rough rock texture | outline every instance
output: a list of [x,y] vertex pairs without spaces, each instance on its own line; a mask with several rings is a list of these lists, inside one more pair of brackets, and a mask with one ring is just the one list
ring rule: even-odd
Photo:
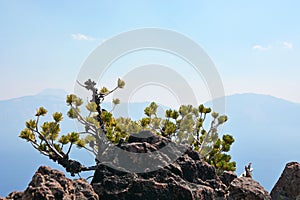
[[82,200],[86,199],[91,200],[97,199],[106,200],[170,200],[224,200],[228,199],[233,200],[251,200],[270,199],[270,195],[255,181],[250,178],[237,178],[235,174],[230,172],[225,172],[220,178],[216,173],[215,168],[208,164],[200,158],[199,153],[186,146],[180,145],[176,145],[165,138],[156,136],[146,132],[130,137],[128,143],[120,143],[117,148],[111,147],[105,151],[100,161],[101,165],[96,169],[91,185],[83,179],[73,180],[67,179],[62,172],[45,167],[40,167],[33,177],[27,189],[23,192],[13,192],[6,199],[25,200],[57,200],[61,199],[66,200]]
[[291,162],[287,164],[281,176],[275,185],[271,192],[272,199],[277,200],[299,200],[300,198],[300,164],[296,162]]
[[16,191],[12,192],[5,198],[1,198],[0,196],[0,200],[21,200],[22,198],[23,192],[19,192]]
[[[258,199],[270,199],[269,194],[256,182],[251,180],[243,181],[244,179],[236,178],[236,175],[232,173],[226,173],[222,176],[218,177],[214,168],[201,159],[199,153],[189,148],[185,148],[183,152],[180,146],[171,146],[167,139],[148,134],[148,138],[144,137],[139,138],[137,137],[130,137],[128,142],[119,146],[124,151],[133,152],[137,154],[126,155],[121,151],[114,149],[106,153],[106,158],[103,158],[107,165],[100,165],[96,171],[92,183],[94,189],[101,200],[127,199],[160,200],[180,200],[184,199],[189,200],[200,200],[227,199],[228,195],[232,199]],[[143,169],[148,173],[136,173],[121,171],[117,169],[129,169],[138,170],[135,166],[146,166],[150,166]],[[151,153],[168,147],[170,148],[159,155],[154,154],[147,157],[139,157],[140,154]],[[236,184],[231,185],[232,195],[228,193],[228,187],[234,179]],[[165,166],[156,170],[150,170],[157,166]],[[171,162],[174,156],[179,158]],[[241,187],[246,187],[239,190],[239,182]],[[163,165],[167,163],[172,163],[168,165]],[[242,198],[234,198],[238,196]]]
[[[178,199],[213,199],[224,196],[226,188],[216,176],[209,166],[199,164],[198,167],[194,162],[191,166],[191,168],[186,168],[182,170],[180,166],[176,163],[157,171],[143,174],[132,173],[128,173],[117,171],[102,164],[97,171],[95,176],[93,185],[94,189],[101,199],[105,200],[122,199],[138,199],[153,200],[157,199],[161,200]],[[207,175],[202,175],[207,177],[206,181],[201,180],[197,175],[193,176],[192,174],[198,170],[199,173],[203,172],[207,166],[208,170]],[[186,155],[181,159],[191,159]],[[193,170],[191,173],[183,170]],[[189,179],[190,181],[184,180]]]
[[64,173],[57,170],[54,170],[49,167],[41,166],[38,170],[34,175],[26,190],[23,192],[14,192],[10,193],[6,199],[21,200],[99,200],[98,195],[94,192],[92,187],[86,180],[82,179],[72,180],[65,177]]
[[237,178],[237,175],[233,172],[228,172],[226,171],[219,177],[223,183],[227,186],[229,186],[232,181],[236,178]]
[[230,183],[229,190],[229,195],[228,199],[231,200],[271,200],[271,196],[269,194],[260,184],[249,177],[238,177],[240,178],[236,178]]

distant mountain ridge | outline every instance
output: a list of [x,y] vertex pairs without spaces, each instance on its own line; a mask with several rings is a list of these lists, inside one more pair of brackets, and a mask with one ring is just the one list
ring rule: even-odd
[[52,89],[46,89],[38,93],[37,96],[52,96],[63,97],[65,98],[68,93],[65,90],[61,89],[54,89],[50,88]]
[[[254,172],[254,179],[257,179],[268,191],[272,188],[279,176],[286,163],[290,161],[299,161],[300,155],[300,151],[298,151],[298,142],[300,138],[300,126],[298,122],[298,116],[300,112],[300,104],[287,101],[267,95],[255,94],[237,94],[226,97],[226,113],[230,120],[223,126],[222,133],[229,133],[233,135],[236,140],[232,147],[230,154],[237,163],[237,174],[242,173],[244,166],[249,162],[253,162]],[[35,170],[41,165],[46,165],[63,170],[59,166],[38,153],[27,143],[18,138],[19,133],[25,126],[25,121],[34,117],[35,111],[38,107],[43,106],[48,109],[50,115],[55,111],[63,112],[65,120],[62,125],[62,131],[63,133],[77,129],[76,123],[66,117],[67,108],[65,101],[66,92],[60,91],[47,90],[36,95],[0,101],[0,118],[1,136],[3,143],[0,147],[0,157],[1,161],[0,170],[0,180],[9,180],[4,185],[0,181],[0,196],[6,196],[8,192],[15,190],[23,190],[32,176]],[[122,104],[129,109],[129,116],[137,119],[143,116],[143,110],[150,102],[143,103],[131,103],[130,105]],[[93,164],[93,157],[83,151],[77,150],[73,154],[73,158],[79,159],[89,164]],[[105,105],[109,108],[109,104]]]
[[229,117],[229,121],[223,126],[223,131],[231,133],[235,137],[236,141],[233,145],[231,153],[233,155],[233,159],[238,161],[238,168],[237,172],[241,173],[243,170],[243,165],[245,165],[249,162],[253,162],[254,172],[254,176],[266,189],[270,190],[274,185],[286,163],[292,161],[299,161],[300,157],[300,152],[297,147],[300,136],[300,125],[298,122],[298,116],[300,112],[300,104],[294,103],[281,99],[267,95],[247,94],[238,94],[226,97],[226,113]]

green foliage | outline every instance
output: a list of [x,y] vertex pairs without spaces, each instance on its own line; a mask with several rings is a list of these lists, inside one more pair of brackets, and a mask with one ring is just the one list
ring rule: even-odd
[[[41,116],[46,116],[47,110],[42,107],[38,109],[36,114],[37,118],[36,120],[30,119],[25,123],[26,127],[25,129],[21,131],[19,137],[31,143],[33,147],[41,153],[50,157],[56,154],[62,157],[64,156],[63,150],[63,146],[69,143],[71,143],[79,139],[73,134],[63,135],[58,139],[60,132],[60,122],[62,121],[63,117],[62,113],[57,112],[53,113],[52,118],[53,116],[53,121],[46,121],[41,124],[43,125],[38,126],[38,121],[40,121]],[[79,101],[75,101],[78,103],[75,105],[78,105]]]
[[71,107],[67,113],[68,117],[72,119],[76,119],[79,115],[80,110],[77,108]]
[[[144,109],[145,117],[135,122],[129,118],[115,118],[110,111],[102,110],[101,104],[106,96],[110,94],[119,88],[123,88],[125,84],[124,80],[118,79],[116,88],[110,90],[104,86],[99,90],[95,87],[96,83],[90,80],[86,81],[84,85],[80,85],[93,92],[92,100],[83,106],[88,112],[88,116],[82,116],[81,110],[84,103],[82,99],[73,94],[67,95],[66,102],[69,107],[67,114],[69,118],[78,120],[83,126],[85,130],[81,132],[72,132],[65,135],[60,135],[60,124],[63,119],[63,114],[59,112],[53,113],[52,117],[53,121],[46,121],[39,125],[42,116],[47,115],[47,110],[41,106],[36,113],[36,119],[30,119],[25,124],[26,128],[21,132],[19,137],[31,143],[33,147],[43,154],[54,160],[67,158],[74,144],[79,148],[83,148],[94,154],[97,159],[99,159],[106,147],[112,144],[117,144],[122,139],[127,140],[130,134],[137,133],[143,130],[149,130],[159,135],[170,138],[173,142],[189,144],[195,150],[199,152],[203,159],[216,168],[219,174],[224,170],[235,171],[236,163],[231,161],[231,157],[228,153],[235,139],[230,135],[223,135],[221,139],[218,134],[218,127],[223,124],[228,120],[227,116],[221,115],[202,105],[195,107],[188,105],[183,105],[176,109],[169,109],[165,111],[165,118],[157,117],[157,111],[158,105],[153,102]],[[211,112],[211,121],[210,126],[206,127],[205,119]],[[112,102],[115,106],[120,103],[120,99],[113,99]],[[67,162],[63,161],[62,165]]]
[[208,163],[216,167],[217,170],[218,168],[218,172],[220,173],[223,171],[221,170],[231,171],[235,171],[236,169],[236,163],[231,161],[231,156],[226,153],[230,151],[231,144],[232,145],[234,141],[234,140],[233,136],[226,134],[227,135],[223,135],[222,139],[218,138],[216,142],[213,147],[213,149],[210,153],[206,160]]
[[112,100],[113,104],[117,105],[120,104],[120,99],[117,98]]
[[84,148],[85,146],[85,141],[83,139],[79,139],[76,143],[78,148]]
[[100,91],[101,94],[105,94],[109,93],[109,91],[106,87],[102,87]]
[[68,136],[64,135],[62,135],[60,139],[57,141],[63,145],[65,145],[69,143],[70,141]]
[[150,119],[148,118],[144,118],[140,120],[141,125],[143,128],[147,127],[150,123]]
[[28,121],[25,123],[25,124],[28,129],[35,129],[37,125],[36,122],[36,120],[32,120],[32,119]]
[[68,95],[66,99],[67,105],[71,106],[73,105],[77,107],[81,106],[83,103],[82,99],[81,99],[74,94],[69,94],[71,95]]
[[125,118],[121,117],[122,118],[117,118],[116,121],[117,127],[116,125],[116,130],[123,133],[124,135],[128,137],[130,133],[137,133],[141,131],[142,129],[142,128],[139,122],[134,121],[129,118]]
[[120,88],[124,88],[125,84],[125,82],[119,78],[117,84],[119,89]]
[[28,142],[35,141],[35,136],[33,132],[28,128],[27,128],[22,131],[21,132],[19,137],[28,141]]
[[36,116],[42,116],[46,115],[47,111],[44,107],[40,107],[40,109],[39,107],[36,113]]
[[97,110],[96,111],[97,107],[97,104],[94,102],[90,102],[86,105],[86,109],[90,112],[96,112]]
[[151,115],[156,115],[156,112],[158,107],[153,101],[149,106],[145,108],[144,112],[146,116],[147,115],[149,117],[153,116]]
[[67,95],[66,101],[67,105],[72,105],[75,101],[77,97],[75,94],[69,94],[71,95]]
[[[222,139],[219,138],[218,133],[218,127],[223,124],[228,120],[227,116],[212,112],[211,108],[207,108],[203,105],[199,105],[197,109],[190,105],[183,105],[177,110],[169,109],[165,111],[165,119],[158,118],[156,112],[158,106],[153,101],[149,106],[145,108],[144,112],[147,117],[140,120],[140,124],[143,129],[151,130],[157,134],[167,137],[178,143],[188,143],[193,149],[198,151],[206,161],[215,167],[220,174],[224,170],[231,171],[235,171],[236,167],[235,162],[231,162],[231,157],[225,152],[228,152],[235,139],[230,135],[223,135]],[[204,122],[210,112],[211,114],[212,121],[207,130],[204,126]]]
[[79,134],[76,132],[72,132],[67,135],[67,136],[69,140],[69,142],[73,144],[74,143],[76,143],[79,139]]
[[[83,104],[83,100],[74,94],[71,94],[66,96],[66,104],[70,107],[67,113],[69,118],[78,120],[86,128],[85,132],[80,133],[74,132],[59,136],[60,134],[60,123],[63,119],[63,114],[59,112],[52,113],[52,117],[53,121],[45,121],[41,123],[41,117],[47,115],[47,110],[42,107],[38,108],[36,114],[36,119],[30,119],[25,124],[26,128],[20,132],[19,137],[31,143],[33,147],[43,154],[54,160],[67,158],[67,157],[71,150],[73,144],[80,148],[84,148],[95,154],[97,156],[101,146],[95,142],[103,141],[105,137],[109,138],[109,142],[116,143],[122,138],[127,136],[121,128],[116,125],[116,120],[110,112],[102,112],[100,116],[101,121],[105,127],[105,129],[102,128],[98,119],[99,114],[97,110],[98,106],[96,101],[88,102],[85,107],[89,113],[89,115],[85,117],[81,116],[80,109]],[[99,98],[102,104],[103,97],[109,94],[119,88],[123,88],[126,83],[122,80],[118,78],[117,87],[110,91],[106,87],[102,87],[98,93],[94,86],[97,85],[89,79],[85,84],[86,89],[93,91],[93,96],[102,95],[102,99]],[[128,122],[126,125],[129,131],[133,130],[132,123]],[[120,104],[120,99],[113,99],[113,104]],[[69,146],[68,148],[64,150],[64,146]],[[119,119],[120,122],[126,120]],[[42,124],[40,126],[38,122]]]
[[62,113],[56,112],[54,114],[53,112],[53,117],[54,121],[58,123],[62,121],[63,118]]

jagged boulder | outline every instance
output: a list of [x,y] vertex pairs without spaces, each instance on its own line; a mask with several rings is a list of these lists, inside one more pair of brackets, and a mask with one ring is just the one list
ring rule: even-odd
[[[225,197],[226,192],[226,187],[218,177],[214,168],[202,160],[199,154],[186,146],[182,145],[176,145],[166,138],[157,136],[147,132],[143,132],[138,135],[131,135],[128,142],[119,146],[119,149],[108,150],[103,157],[102,163],[106,164],[100,165],[96,171],[92,182],[95,192],[99,195],[100,199],[107,200],[122,199],[167,200],[171,199],[175,200],[190,199],[213,199]],[[140,173],[128,172],[124,169],[142,170]],[[126,152],[135,153],[126,155]],[[155,154],[158,150],[161,154]],[[148,155],[143,157],[142,154]]]
[[224,172],[223,172],[219,178],[221,179],[221,180],[227,187],[231,185],[230,184],[236,177],[237,179],[237,176],[234,172],[226,171]]
[[235,178],[230,184],[229,189],[229,193],[228,200],[271,200],[271,197],[267,191],[257,182],[251,178],[249,177],[238,177],[240,178]]
[[289,162],[291,163],[287,163],[285,168],[281,176],[275,185],[271,192],[272,199],[277,200],[296,200],[300,199],[300,164],[296,162]]
[[45,167],[40,167],[33,177],[27,189],[23,192],[13,192],[6,199],[23,200],[42,200],[59,199],[66,200],[71,199],[82,200],[87,199],[92,200],[96,199],[107,200],[129,200],[133,199],[154,200],[180,200],[184,199],[189,200],[251,200],[270,199],[270,195],[255,181],[250,178],[238,178],[234,173],[226,172],[219,177],[213,167],[200,158],[199,153],[184,145],[176,145],[166,138],[144,132],[139,135],[134,135],[130,137],[128,143],[120,143],[117,149],[111,146],[104,152],[96,171],[90,185],[85,179],[72,180],[67,178],[62,172]]
[[[162,200],[180,200],[184,199],[191,200],[227,199],[228,195],[232,200],[235,196],[236,192],[234,188],[235,184],[231,186],[233,195],[229,195],[228,187],[237,176],[233,173],[226,173],[220,177],[216,173],[215,168],[210,165],[200,158],[199,153],[191,149],[185,147],[185,151],[179,150],[178,146],[174,146],[160,155],[152,154],[157,157],[152,157],[151,153],[166,147],[170,142],[165,138],[149,134],[147,140],[144,133],[140,139],[135,135],[131,136],[128,143],[124,143],[118,147],[123,150],[136,153],[133,155],[127,156],[120,151],[115,149],[107,152],[104,156],[103,160],[106,164],[100,165],[95,173],[92,183],[94,189],[101,199],[105,200],[124,199],[136,199],[153,200],[157,199]],[[255,185],[252,187],[242,183],[241,186],[245,187],[242,191],[245,197],[249,196],[258,197],[262,197],[256,199],[269,199],[269,194],[256,182],[251,179],[247,183]],[[161,160],[171,163],[157,170],[141,173],[124,172],[123,167],[135,167],[147,164],[152,167],[165,164]],[[151,152],[147,159],[138,157],[139,153],[147,153]],[[174,162],[170,162],[175,153],[178,157]],[[259,189],[257,192],[254,188]],[[125,162],[126,164],[120,162]]]
[[64,173],[46,166],[41,166],[34,175],[26,190],[23,192],[14,192],[10,193],[6,199],[8,200],[12,199],[13,200],[70,200],[74,199],[83,200],[99,200],[98,196],[93,190],[90,184],[84,179],[71,180],[65,177]]
[[[101,199],[105,200],[122,199],[138,199],[153,200],[157,199],[161,200],[178,199],[214,199],[225,195],[225,187],[215,174],[210,174],[215,177],[204,181],[197,176],[191,176],[188,172],[186,177],[180,166],[177,162],[169,166],[154,172],[151,172],[142,174],[121,172],[107,166],[101,165],[96,172],[93,182],[94,189]],[[200,172],[205,169],[200,167],[194,169]],[[189,159],[186,155],[183,159]],[[185,179],[191,180],[189,182]]]

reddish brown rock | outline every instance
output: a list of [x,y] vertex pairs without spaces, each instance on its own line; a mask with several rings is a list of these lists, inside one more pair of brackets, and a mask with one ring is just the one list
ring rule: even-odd
[[[82,200],[86,199],[91,200],[97,199],[106,200],[137,200],[141,199],[146,200],[216,200],[267,200],[271,199],[269,194],[255,181],[250,178],[236,178],[236,174],[225,172],[220,178],[216,173],[215,168],[210,165],[201,159],[199,153],[185,146],[184,152],[179,149],[166,138],[152,135],[142,135],[141,140],[137,137],[130,137],[128,143],[123,143],[118,145],[121,149],[130,152],[135,152],[131,156],[126,157],[121,154],[120,149],[114,152],[116,148],[110,151],[104,152],[103,159],[107,158],[107,163],[99,165],[94,175],[91,186],[85,179],[72,180],[67,178],[62,172],[46,167],[40,167],[33,177],[27,189],[23,192],[15,192],[10,194],[6,199],[23,200],[48,200],[52,199],[59,200]],[[157,170],[150,170],[140,173],[133,173],[117,170],[116,166],[123,162],[129,161],[127,167],[139,167],[142,163],[154,167],[167,163]],[[135,155],[150,152],[150,156],[145,158],[141,158]],[[159,155],[151,153],[161,149],[162,148],[166,149]],[[172,158],[175,154],[176,159]],[[169,145],[170,148],[164,148]]]
[[269,194],[260,184],[249,177],[238,177],[240,178],[235,178],[230,184],[229,189],[229,193],[228,200],[271,200],[271,196]]
[[291,162],[287,164],[281,176],[275,185],[271,192],[272,199],[277,200],[295,200],[300,199],[300,164],[296,162]]
[[26,190],[23,192],[13,192],[8,195],[5,200],[99,200],[98,196],[93,190],[90,184],[84,179],[71,180],[65,177],[64,173],[46,166],[41,166],[38,170],[34,175]]
[[22,200],[23,192],[13,191],[15,192],[11,192],[7,197],[2,199],[1,197],[0,200]]
[[[175,161],[170,164],[151,172],[139,173],[128,173],[117,170],[116,167],[109,167],[106,165],[100,165],[96,171],[92,183],[93,187],[101,200],[115,200],[119,199],[128,200],[132,199],[155,200],[157,199],[162,200],[180,200],[184,199],[189,200],[202,200],[225,199],[228,193],[227,187],[221,180],[216,173],[215,168],[210,165],[201,159],[199,153],[189,148],[185,148]],[[160,149],[166,147],[170,141],[165,138],[148,134],[148,137],[130,137],[128,143],[123,143],[120,147],[124,150],[136,153],[143,153],[152,152]],[[109,166],[118,166],[122,161],[126,162],[130,159],[134,160],[132,167],[143,165],[147,160],[136,157],[127,157],[125,160],[123,155],[119,152],[110,151],[106,154],[108,162],[110,160]],[[159,157],[147,158],[151,161],[150,165],[155,167],[156,161],[159,166],[159,159],[163,159],[168,162],[171,160],[170,156],[173,152],[177,152],[178,148],[174,146]],[[231,181],[229,176],[226,184]],[[114,159],[109,159],[110,155]]]
[[[126,200],[136,199],[151,200],[170,200],[180,200],[184,199],[189,200],[223,200],[227,199],[236,200],[259,200],[261,199],[266,200],[270,199],[270,196],[259,183],[251,179],[244,178],[238,179],[234,173],[226,172],[220,178],[217,174],[214,167],[205,162],[198,153],[190,148],[185,148],[185,151],[178,151],[178,146],[173,146],[161,156],[151,158],[152,153],[147,159],[141,159],[137,156],[126,157],[119,152],[113,150],[106,153],[108,163],[110,167],[106,165],[100,165],[96,171],[92,183],[93,187],[101,200],[115,200],[119,199]],[[124,150],[138,154],[143,153],[152,152],[166,147],[170,141],[165,138],[149,134],[147,136],[140,139],[137,137],[130,137],[128,143],[124,143],[119,147]],[[148,164],[155,167],[155,164],[161,164],[159,159],[163,159],[167,162],[171,160],[170,156],[174,152],[182,152],[175,161],[170,164],[160,168],[154,171],[141,173],[134,173],[124,172],[117,170],[117,166],[122,162],[128,162],[128,166],[133,167],[142,165],[151,160]],[[130,162],[131,158],[134,162]]]
[[236,177],[237,179],[237,176],[234,172],[226,171],[221,175],[219,176],[221,177],[219,177],[223,183],[227,186],[230,186],[230,184]]

